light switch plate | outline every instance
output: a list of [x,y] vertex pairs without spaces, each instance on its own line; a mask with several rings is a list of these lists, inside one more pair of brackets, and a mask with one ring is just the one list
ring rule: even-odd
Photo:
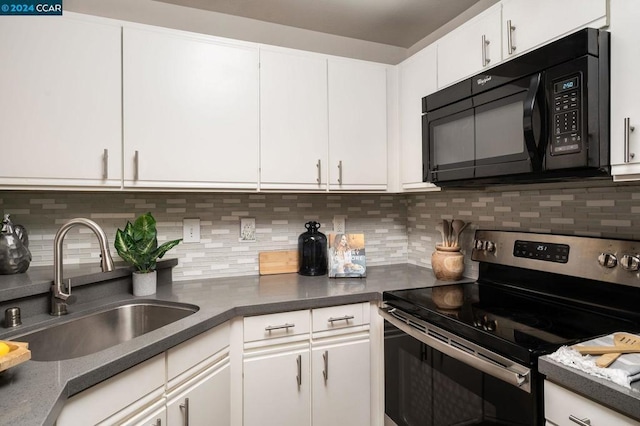
[[190,219],[185,218],[183,221],[183,243],[195,243],[200,242],[200,218],[188,218]]

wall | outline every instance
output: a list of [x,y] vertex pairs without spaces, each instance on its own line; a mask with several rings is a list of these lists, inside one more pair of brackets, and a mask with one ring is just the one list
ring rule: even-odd
[[[119,260],[113,246],[115,231],[142,213],[151,210],[158,223],[159,242],[182,237],[182,222],[184,218],[201,218],[201,243],[182,243],[167,254],[165,258],[179,258],[179,264],[174,270],[174,280],[181,280],[239,275],[256,275],[258,271],[258,255],[260,251],[297,249],[297,238],[305,230],[304,223],[311,220],[320,222],[325,233],[332,229],[332,219],[335,214],[347,215],[347,232],[365,233],[367,265],[405,263],[407,259],[406,203],[403,196],[383,195],[269,194],[132,193],[116,192],[0,192],[0,212],[11,214],[12,222],[27,227],[33,259],[31,265],[53,265],[53,239],[58,228],[72,217],[86,217],[95,221],[105,230],[114,259]],[[99,251],[97,241],[89,229],[76,227],[66,235],[64,250],[65,264],[99,262]],[[256,242],[239,242],[239,221],[241,217],[254,217],[256,221]]]
[[441,240],[440,232],[434,227],[444,219],[460,219],[472,223],[463,233],[463,241],[461,245],[465,249],[466,276],[477,277],[477,264],[470,260],[474,230],[479,228],[486,229],[512,230],[640,240],[640,184],[613,184],[609,182],[578,183],[518,186],[480,191],[448,191],[409,196],[407,210],[408,262],[424,266],[430,266],[430,257],[435,244]]

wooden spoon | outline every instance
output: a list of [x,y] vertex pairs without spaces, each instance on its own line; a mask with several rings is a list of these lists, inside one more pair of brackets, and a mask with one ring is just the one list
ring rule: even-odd
[[467,225],[464,221],[456,219],[451,222],[451,224],[453,232],[453,246],[455,247],[459,245],[459,237],[461,233]]
[[[633,344],[639,343],[635,336],[623,333],[615,333],[614,336],[614,345],[617,346]],[[599,356],[595,363],[600,367],[605,368],[611,365],[616,359],[622,355],[621,351],[616,353],[612,353],[606,354]]]
[[442,246],[445,247],[446,245],[445,235],[444,231],[443,226],[442,224],[438,224],[437,223],[436,228],[441,234],[442,238]]
[[585,354],[598,355],[614,353],[640,353],[640,339],[636,336],[624,333],[619,333],[630,338],[631,343],[627,344],[619,343],[615,346],[590,346],[574,345],[573,348],[580,353],[584,355]]
[[444,241],[445,241],[444,246],[449,247],[450,245],[450,241],[451,229],[449,221],[443,218],[442,225],[444,233],[443,237]]

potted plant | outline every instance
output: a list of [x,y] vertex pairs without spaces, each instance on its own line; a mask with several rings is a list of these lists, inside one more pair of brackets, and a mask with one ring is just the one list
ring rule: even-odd
[[123,230],[117,229],[114,246],[118,254],[122,259],[136,268],[132,276],[133,284],[133,294],[137,296],[143,296],[155,294],[157,279],[156,267],[157,260],[163,257],[166,252],[178,244],[182,239],[168,241],[158,247],[156,221],[150,212],[140,215],[133,223],[128,222]]

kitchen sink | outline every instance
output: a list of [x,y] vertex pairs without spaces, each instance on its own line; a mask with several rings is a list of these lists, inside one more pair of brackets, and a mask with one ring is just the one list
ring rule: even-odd
[[70,359],[92,354],[140,336],[191,315],[199,310],[198,306],[188,304],[153,300],[144,302],[140,301],[130,302],[109,308],[58,324],[53,325],[25,334],[12,338],[16,341],[28,342],[32,360],[39,361],[56,361]]

